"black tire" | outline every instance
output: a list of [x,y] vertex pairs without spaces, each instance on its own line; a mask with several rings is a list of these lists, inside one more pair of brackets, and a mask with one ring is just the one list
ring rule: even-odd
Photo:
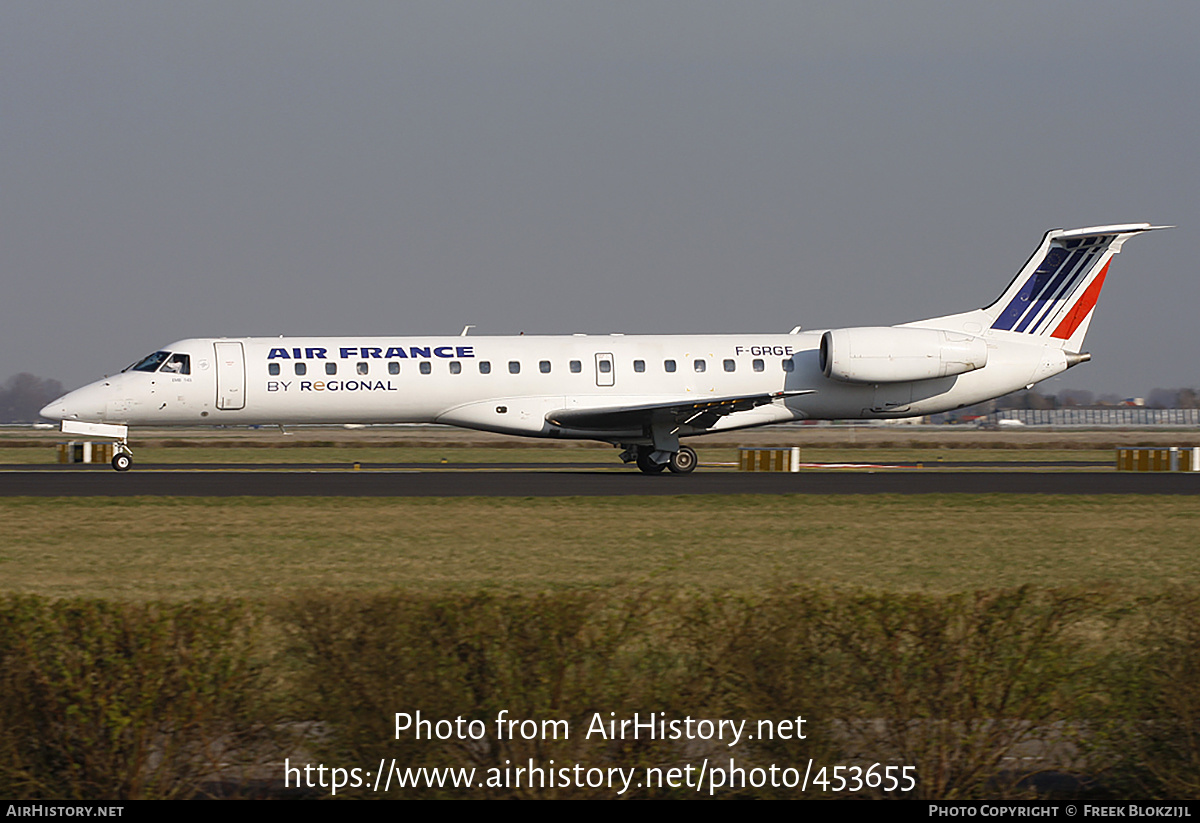
[[116,471],[121,472],[129,471],[132,466],[132,457],[127,453],[123,452],[115,455],[112,460],[112,466]]
[[671,457],[667,465],[671,472],[678,474],[684,474],[691,473],[696,467],[698,463],[698,459],[696,453],[692,448],[685,446],[681,446],[680,450]]
[[662,472],[667,466],[661,463],[654,463],[650,458],[652,450],[648,448],[639,448],[636,463],[639,470],[646,474],[657,474]]

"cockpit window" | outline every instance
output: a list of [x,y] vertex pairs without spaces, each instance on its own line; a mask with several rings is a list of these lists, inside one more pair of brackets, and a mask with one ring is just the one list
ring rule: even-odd
[[123,370],[130,371],[173,373],[175,374],[190,375],[190,355],[181,353],[173,353],[165,351],[158,351],[146,357]]
[[186,354],[174,353],[161,368],[159,372],[166,373],[172,373],[186,375],[190,375],[190,356]]
[[170,352],[164,351],[158,351],[146,357],[140,361],[127,368],[126,371],[133,370],[133,371],[152,372],[156,371],[161,364],[170,356]]

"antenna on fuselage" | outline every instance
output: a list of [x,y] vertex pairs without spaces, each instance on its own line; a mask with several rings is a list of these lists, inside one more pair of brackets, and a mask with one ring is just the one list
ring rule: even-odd
[[462,337],[468,336],[470,330],[476,326],[473,324],[465,325],[460,335]]
[[792,335],[798,334],[801,330],[802,327],[799,324],[789,331],[789,334]]

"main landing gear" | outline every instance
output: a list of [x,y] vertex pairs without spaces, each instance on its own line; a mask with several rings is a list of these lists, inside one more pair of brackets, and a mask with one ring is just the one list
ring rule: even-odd
[[678,474],[687,474],[692,472],[698,464],[698,459],[695,450],[687,446],[681,446],[679,451],[673,454],[669,460],[667,465],[671,472]]
[[112,467],[119,472],[125,472],[131,469],[133,463],[131,451],[124,440],[114,443],[114,456],[111,462]]
[[646,474],[657,474],[662,472],[666,467],[667,463],[657,463],[652,460],[651,455],[653,450],[649,447],[638,447],[636,460],[636,464],[640,471]]
[[687,446],[681,446],[677,452],[670,453],[665,462],[658,462],[653,458],[662,456],[664,452],[657,452],[650,446],[638,446],[636,452],[636,466],[645,474],[658,474],[667,469],[676,474],[687,474],[693,472],[699,462],[695,450]]

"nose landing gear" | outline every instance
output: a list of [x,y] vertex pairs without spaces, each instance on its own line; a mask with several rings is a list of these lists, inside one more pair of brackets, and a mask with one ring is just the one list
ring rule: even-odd
[[114,443],[114,455],[111,462],[112,467],[119,472],[129,471],[133,463],[131,451],[124,440]]

